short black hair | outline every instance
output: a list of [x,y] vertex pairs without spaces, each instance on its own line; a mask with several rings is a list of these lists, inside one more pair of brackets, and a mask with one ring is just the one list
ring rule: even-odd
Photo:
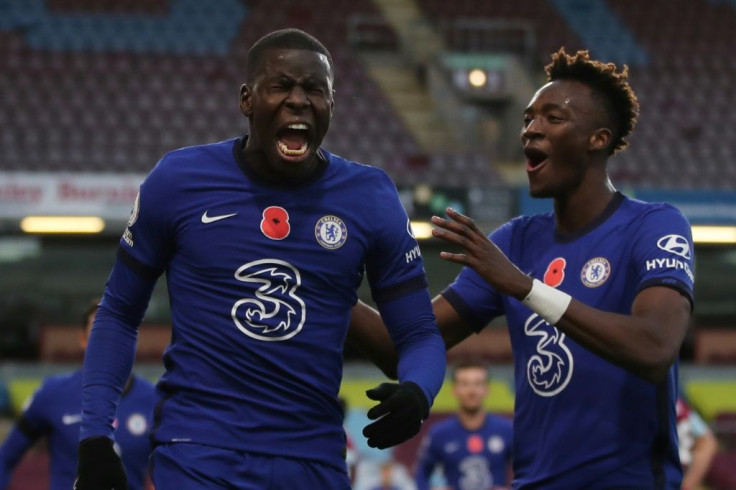
[[578,50],[575,55],[569,55],[562,48],[552,55],[552,62],[545,67],[548,81],[561,80],[572,80],[585,84],[591,88],[595,96],[602,101],[604,109],[610,120],[613,134],[611,143],[608,149],[610,155],[627,147],[628,143],[624,138],[631,134],[638,118],[639,112],[639,104],[636,96],[628,81],[628,66],[624,64],[622,70],[618,72],[615,63],[605,63],[592,59],[587,50]]
[[456,376],[457,372],[466,369],[480,369],[486,371],[486,377],[489,378],[490,376],[488,364],[482,360],[478,358],[471,357],[462,359],[454,364],[452,371],[452,379],[454,383],[456,380]]
[[330,76],[334,78],[334,69],[333,60],[329,51],[322,43],[313,36],[302,30],[294,28],[289,28],[280,30],[274,31],[262,37],[253,44],[249,50],[246,65],[246,74],[248,82],[252,82],[261,65],[264,53],[271,49],[291,49],[312,51],[326,56],[330,67]]
[[96,313],[100,302],[100,298],[93,298],[85,309],[82,319],[82,328],[86,330],[88,318],[91,314]]

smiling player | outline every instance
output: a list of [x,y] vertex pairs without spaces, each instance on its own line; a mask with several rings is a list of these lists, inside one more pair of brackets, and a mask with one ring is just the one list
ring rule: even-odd
[[[591,59],[585,50],[570,56],[560,49],[546,68],[549,82],[537,91],[524,112],[521,135],[531,196],[554,200],[554,212],[512,219],[487,237],[470,218],[448,209],[449,219],[433,218],[435,236],[461,247],[463,253],[442,252],[442,258],[465,266],[454,282],[432,302],[448,350],[496,317],[505,315],[512,343],[516,389],[513,454],[514,488],[575,489],[603,489],[618,488],[679,489],[682,476],[677,447],[675,402],[678,391],[677,356],[689,323],[693,300],[693,249],[689,223],[679,211],[668,204],[647,203],[626,197],[615,189],[607,173],[608,158],[625,147],[638,115],[638,102],[627,80],[627,70]],[[391,372],[391,343],[378,327],[380,320],[362,303],[355,310],[349,336],[387,372]]]

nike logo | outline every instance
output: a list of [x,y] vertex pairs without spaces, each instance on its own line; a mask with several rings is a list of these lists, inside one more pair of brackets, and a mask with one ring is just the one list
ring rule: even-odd
[[81,414],[64,414],[62,417],[62,423],[65,425],[70,425],[75,424],[81,422],[82,419]]
[[237,215],[239,213],[234,213],[230,214],[214,216],[209,216],[207,215],[207,211],[205,211],[202,216],[201,218],[201,222],[205,224],[211,223]]

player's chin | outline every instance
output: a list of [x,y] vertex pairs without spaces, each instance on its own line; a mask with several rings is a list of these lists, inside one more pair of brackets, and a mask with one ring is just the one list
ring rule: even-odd
[[551,186],[547,185],[546,186],[544,182],[540,182],[535,179],[530,178],[529,183],[529,193],[531,197],[536,198],[553,198],[556,194]]
[[544,189],[531,185],[530,184],[529,191],[529,195],[534,198],[545,198],[550,197],[552,196],[548,196]]

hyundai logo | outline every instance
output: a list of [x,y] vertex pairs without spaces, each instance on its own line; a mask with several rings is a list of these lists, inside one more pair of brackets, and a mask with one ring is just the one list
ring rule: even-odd
[[682,257],[686,259],[690,259],[690,246],[687,239],[680,235],[672,234],[661,237],[657,242],[657,246],[663,250]]

